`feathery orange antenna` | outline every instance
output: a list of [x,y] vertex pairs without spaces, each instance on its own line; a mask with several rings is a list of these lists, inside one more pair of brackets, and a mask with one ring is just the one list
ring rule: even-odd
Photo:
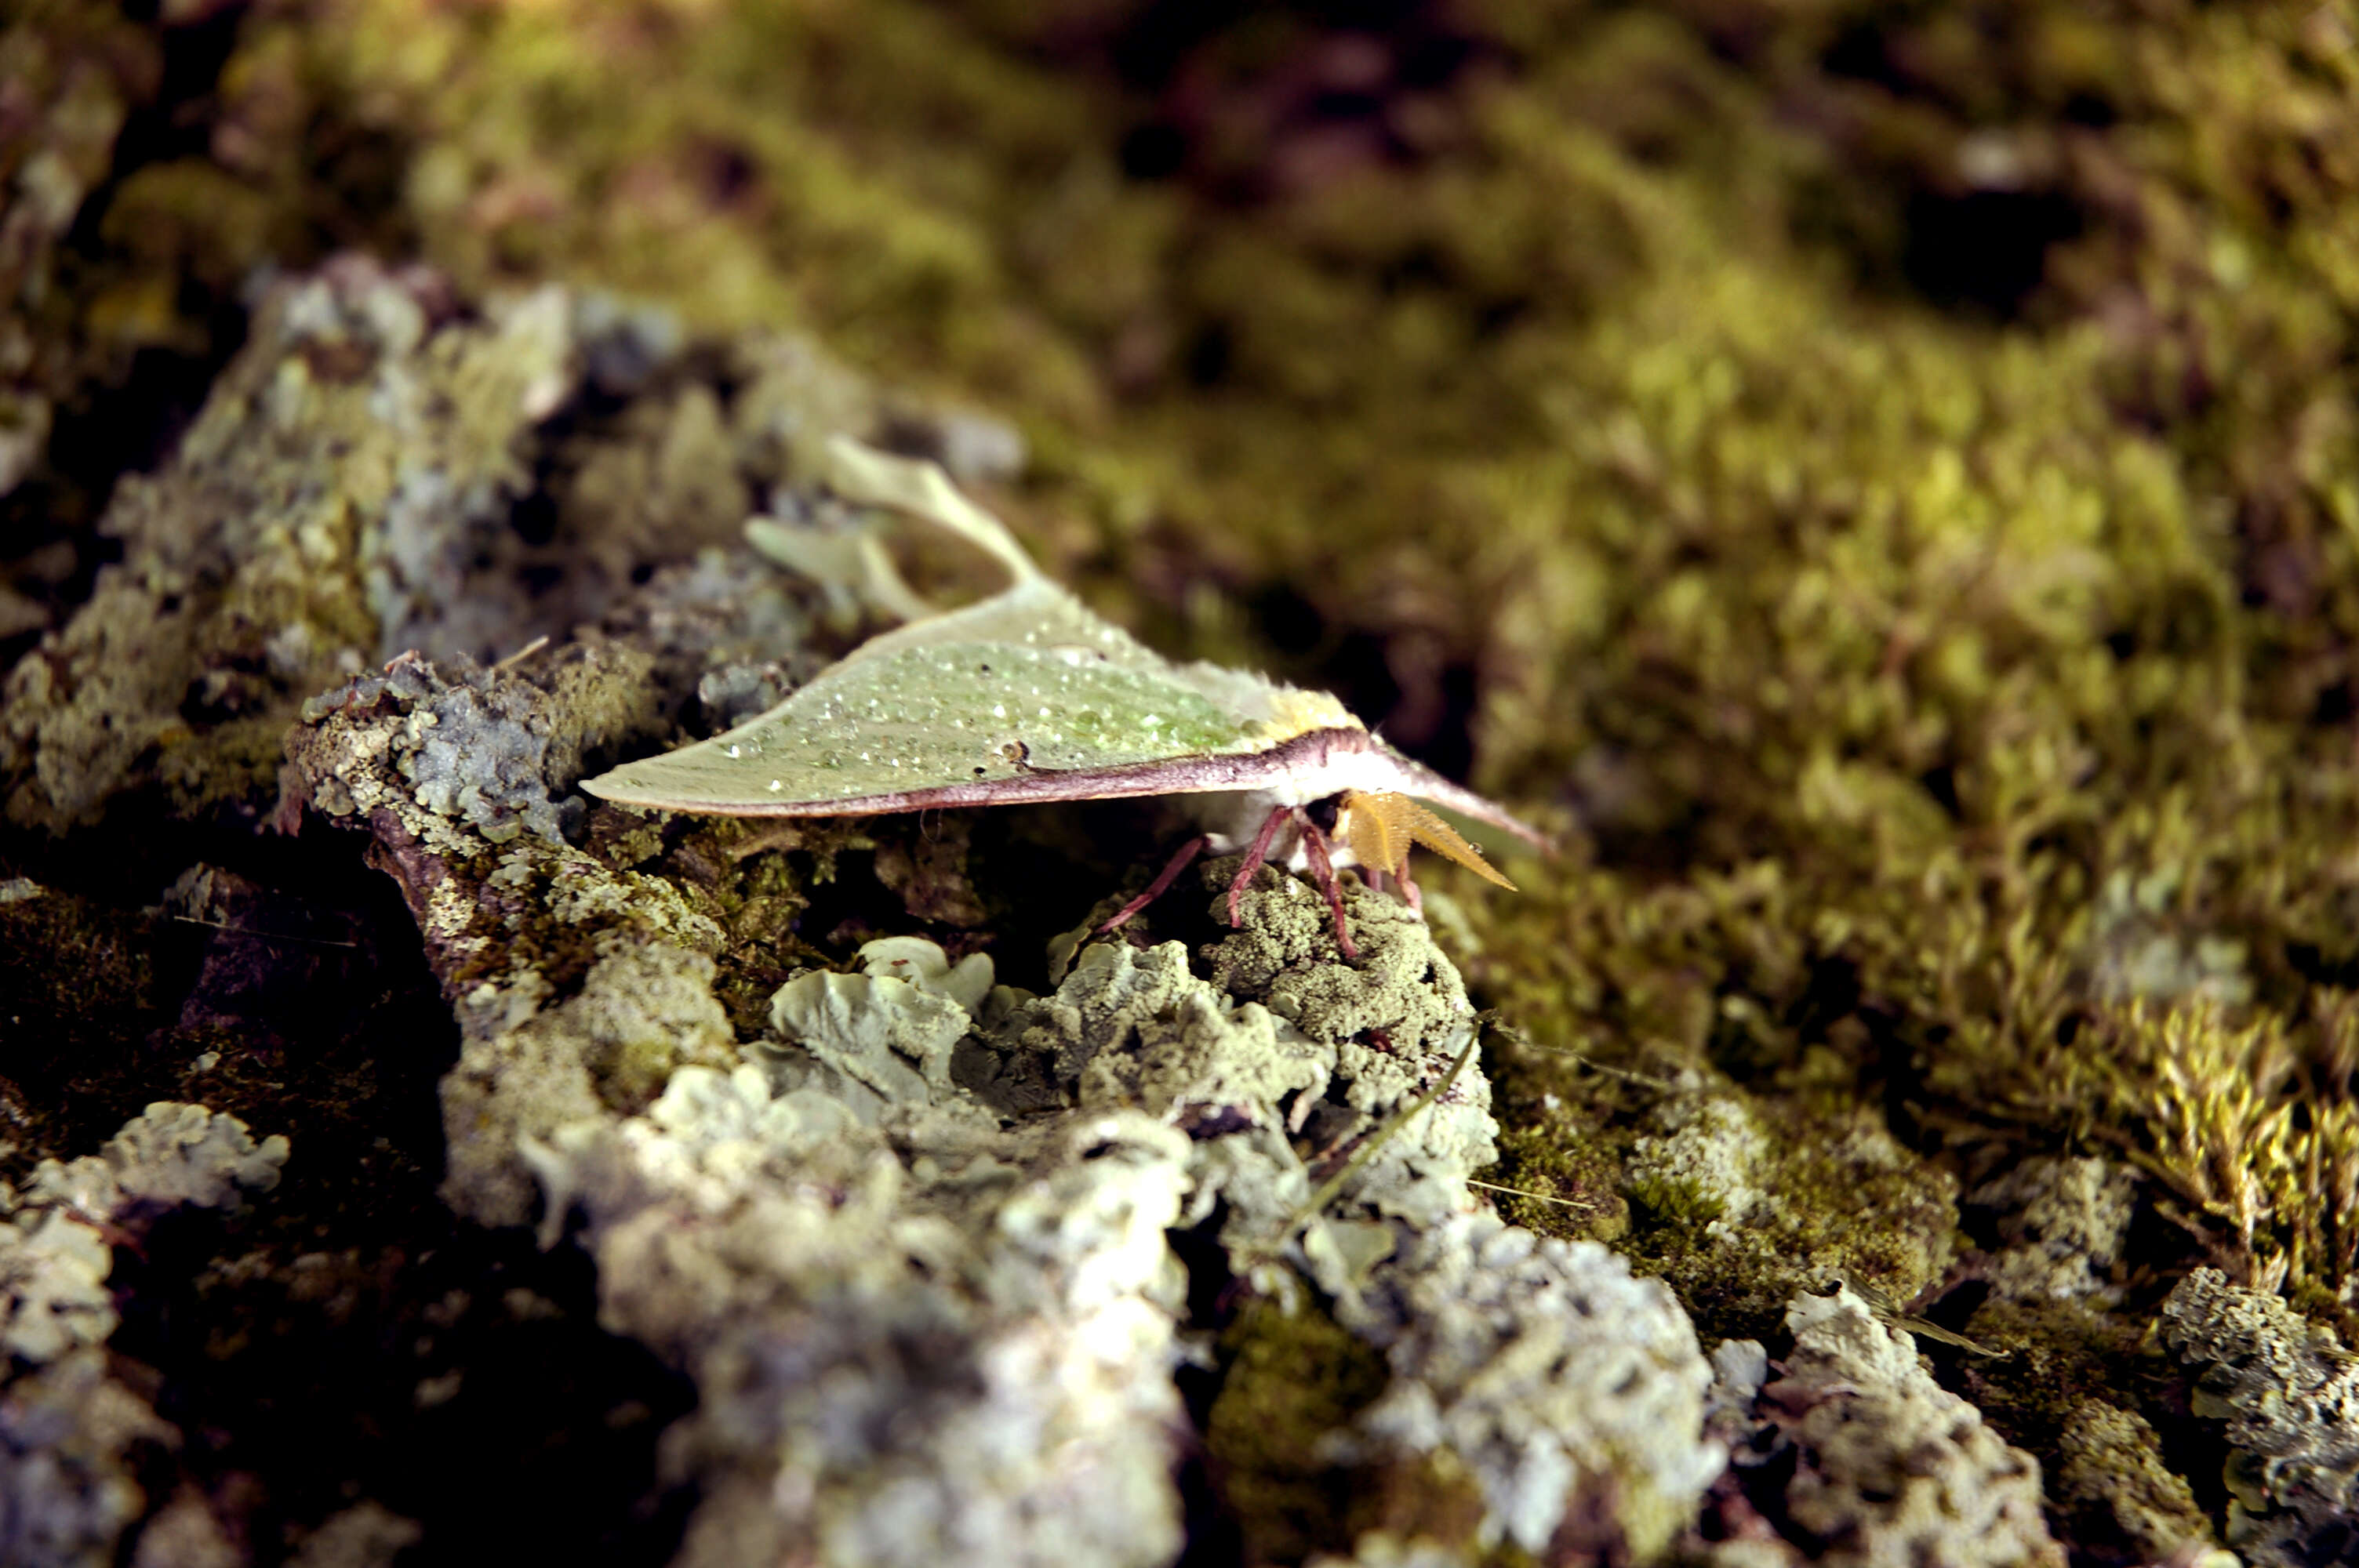
[[1486,862],[1480,850],[1426,807],[1403,794],[1349,791],[1343,795],[1345,834],[1357,860],[1364,866],[1398,876],[1404,870],[1412,844],[1420,845],[1472,871],[1500,886],[1515,892],[1515,885]]

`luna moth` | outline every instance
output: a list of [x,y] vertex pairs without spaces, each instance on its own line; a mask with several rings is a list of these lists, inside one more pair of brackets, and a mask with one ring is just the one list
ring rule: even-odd
[[[1513,887],[1462,837],[1419,802],[1427,800],[1545,848],[1544,837],[1497,805],[1435,773],[1374,734],[1334,697],[1208,663],[1168,661],[1094,613],[1039,570],[997,520],[965,498],[933,463],[887,456],[840,437],[831,444],[832,488],[848,500],[918,515],[994,554],[1014,578],[1004,591],[958,610],[929,616],[874,637],[767,711],[716,737],[608,772],[582,786],[613,803],[677,811],[757,816],[838,816],[1047,801],[1186,795],[1202,826],[1146,891],[1100,929],[1117,927],[1167,889],[1197,853],[1246,853],[1228,894],[1231,924],[1254,874],[1266,862],[1308,867],[1326,896],[1343,951],[1354,957],[1334,872],[1346,865],[1393,879],[1414,905],[1408,853],[1421,844],[1503,886]],[[890,573],[878,556],[864,562],[871,573]]]

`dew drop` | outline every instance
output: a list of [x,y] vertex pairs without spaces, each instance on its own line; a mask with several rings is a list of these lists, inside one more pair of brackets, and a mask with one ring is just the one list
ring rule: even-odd
[[777,779],[772,779],[767,785],[769,792],[777,793],[782,790],[782,781]]
[[1006,710],[1004,704],[995,704],[992,711],[995,717],[1003,718],[1006,717]]

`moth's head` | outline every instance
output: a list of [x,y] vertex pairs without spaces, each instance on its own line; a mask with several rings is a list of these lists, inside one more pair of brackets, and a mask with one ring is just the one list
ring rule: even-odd
[[1320,805],[1332,805],[1336,819],[1328,831],[1347,842],[1360,866],[1397,876],[1404,871],[1411,847],[1420,845],[1479,874],[1493,882],[1514,892],[1514,884],[1488,864],[1478,849],[1415,799],[1404,795],[1376,792],[1346,791]]
[[1307,803],[1302,808],[1303,812],[1319,829],[1332,839],[1340,836],[1344,805],[1351,792],[1345,792]]

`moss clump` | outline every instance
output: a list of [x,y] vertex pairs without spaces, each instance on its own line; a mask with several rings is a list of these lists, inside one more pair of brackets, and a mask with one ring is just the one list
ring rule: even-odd
[[1525,1119],[1510,1107],[1502,1107],[1501,1165],[1490,1173],[1489,1195],[1510,1223],[1560,1236],[1614,1243],[1628,1232],[1631,1205],[1619,1189],[1622,1165],[1610,1149],[1583,1139],[1578,1125],[1553,1119]]
[[2175,1549],[2212,1541],[2212,1530],[2185,1479],[2169,1467],[2158,1433],[2142,1416],[2093,1398],[2070,1411],[2060,1439],[2060,1452],[2049,1471],[2049,1494],[2058,1510],[2068,1515],[2072,1538],[2086,1550],[2103,1545],[2119,1561],[2162,1561]]
[[[1286,1306],[1257,1298],[1221,1335],[1223,1378],[1206,1421],[1204,1451],[1242,1537],[1243,1561],[1252,1563],[1298,1563],[1315,1552],[1370,1540],[1464,1542],[1473,1540],[1486,1513],[1480,1486],[1447,1448],[1394,1465],[1354,1465],[1321,1459],[1321,1442],[1344,1431],[1384,1392],[1389,1379],[1383,1355],[1312,1305]],[[1485,1561],[1510,1563],[1523,1560],[1512,1544],[1502,1544]]]
[[1256,1299],[1222,1334],[1220,1347],[1225,1372],[1206,1422],[1204,1445],[1224,1498],[1234,1513],[1249,1562],[1296,1562],[1322,1546],[1349,1539],[1364,1477],[1318,1457],[1318,1444],[1330,1433],[1343,1430],[1383,1392],[1388,1379],[1382,1354],[1311,1305],[1289,1312],[1276,1303]]
[[1641,1270],[1663,1274],[1707,1334],[1759,1338],[1772,1333],[1791,1299],[1837,1278],[1904,1303],[1934,1283],[1955,1253],[1957,1187],[1952,1176],[1897,1145],[1874,1113],[1862,1109],[1837,1116],[1816,1115],[1785,1101],[1742,1108],[1723,1099],[1719,1115],[1694,1117],[1670,1138],[1643,1135],[1628,1140],[1623,1188],[1632,1202],[1632,1230],[1619,1245]]
[[2347,992],[2321,988],[2309,999],[2314,1015],[2290,1022],[2276,1011],[2232,1011],[2201,999],[2158,1011],[2139,1003],[2099,1014],[2093,1023],[2110,1066],[2104,1128],[2127,1145],[2132,1158],[2157,1179],[2169,1200],[2209,1223],[2214,1257],[2241,1279],[2283,1292],[2299,1306],[2352,1328],[2351,1287],[2359,1278],[2359,1227],[2352,1217],[2359,1199],[2359,1110],[2352,1072],[2359,1064],[2359,1013]]

